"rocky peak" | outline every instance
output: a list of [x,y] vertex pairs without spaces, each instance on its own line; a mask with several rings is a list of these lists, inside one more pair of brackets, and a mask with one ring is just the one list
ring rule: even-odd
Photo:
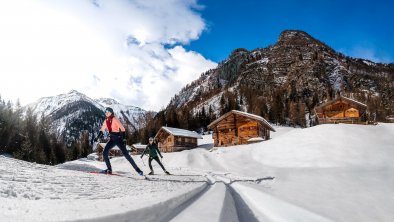
[[230,53],[230,58],[233,58],[238,56],[241,55],[249,53],[249,51],[247,49],[243,48],[238,48],[234,50],[233,50],[231,54]]
[[324,48],[331,49],[330,47],[316,39],[311,36],[307,33],[303,31],[295,30],[286,30],[281,33],[277,42],[275,45],[278,46],[294,46],[298,47],[313,46],[320,46],[320,48]]
[[120,103],[114,99],[110,98],[101,98],[97,100],[98,102],[109,106],[114,105],[119,105]]

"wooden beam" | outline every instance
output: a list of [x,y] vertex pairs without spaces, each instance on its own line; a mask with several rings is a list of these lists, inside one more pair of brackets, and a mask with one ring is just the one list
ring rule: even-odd
[[235,136],[238,137],[238,132],[237,119],[235,114],[233,114],[234,118],[235,132]]

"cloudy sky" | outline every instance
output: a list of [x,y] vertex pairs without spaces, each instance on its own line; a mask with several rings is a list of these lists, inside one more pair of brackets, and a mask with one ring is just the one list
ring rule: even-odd
[[54,0],[50,1],[40,0],[15,0],[3,2],[0,8],[0,76],[0,94],[2,98],[15,101],[18,97],[23,106],[42,97],[66,93],[73,89],[77,90],[93,98],[113,98],[124,104],[134,105],[149,110],[158,110],[168,104],[170,98],[184,86],[197,78],[203,72],[210,68],[215,67],[216,63],[206,59],[196,51],[186,50],[183,46],[198,38],[206,28],[205,21],[198,12],[204,9],[193,0],[166,0],[154,1],[138,0],[134,1],[124,0]]
[[0,10],[0,94],[2,99],[16,101],[18,97],[23,106],[42,97],[58,95],[75,89],[93,98],[113,98],[122,103],[157,111],[166,106],[171,98],[184,86],[199,77],[202,72],[214,67],[235,49],[240,47],[251,49],[268,46],[275,43],[281,31],[288,29],[298,29],[303,30],[346,55],[387,63],[394,62],[394,45],[391,40],[394,33],[394,15],[391,11],[394,6],[393,1],[377,0],[361,0],[357,1],[327,0],[320,1],[304,0],[288,0],[282,1],[264,0],[214,0],[22,0],[2,1]]

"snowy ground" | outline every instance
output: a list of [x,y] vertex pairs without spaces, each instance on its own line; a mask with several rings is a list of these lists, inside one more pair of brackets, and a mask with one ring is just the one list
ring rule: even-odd
[[[394,124],[380,124],[376,126],[346,125],[322,125],[305,129],[278,127],[271,140],[249,145],[212,149],[211,135],[205,136],[197,149],[164,155],[163,163],[174,175],[170,176],[164,175],[159,167],[154,163],[157,175],[151,176],[146,181],[134,173],[126,160],[122,157],[112,159],[113,170],[124,176],[111,176],[90,174],[86,172],[105,168],[104,163],[84,159],[67,163],[54,167],[40,165],[18,161],[8,157],[0,156],[0,221],[196,221],[369,221],[394,221],[394,215],[394,138]],[[149,172],[146,157],[143,163],[139,156],[134,156],[135,161],[145,172]]]

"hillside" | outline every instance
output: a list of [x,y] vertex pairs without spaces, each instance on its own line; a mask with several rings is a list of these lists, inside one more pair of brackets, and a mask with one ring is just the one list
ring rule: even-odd
[[73,90],[68,93],[50,97],[41,98],[36,102],[23,107],[25,115],[29,108],[33,114],[37,115],[39,119],[43,117],[47,120],[50,127],[50,131],[62,136],[67,144],[71,143],[80,137],[81,132],[85,131],[89,132],[91,139],[95,133],[97,133],[102,124],[104,117],[103,110],[108,106],[113,108],[115,114],[131,133],[136,131],[146,125],[146,115],[153,115],[148,112],[140,108],[128,105],[124,105],[112,99],[105,98],[94,100],[79,92],[74,90]]
[[[305,129],[298,128],[276,127],[271,140],[255,144],[221,148],[208,152],[212,145],[211,135],[206,135],[197,149],[175,153],[164,153],[163,163],[174,175],[170,176],[164,175],[157,164],[153,164],[157,174],[144,181],[135,175],[127,161],[122,157],[112,159],[113,169],[125,177],[86,174],[86,171],[104,169],[104,163],[85,159],[69,162],[54,167],[24,162],[0,156],[0,215],[3,221],[50,221],[57,220],[112,221],[116,220],[131,221],[184,221],[188,218],[193,221],[369,221],[391,221],[394,217],[393,211],[394,175],[392,136],[394,132],[394,124],[381,124],[374,126],[346,125],[342,124],[317,126]],[[135,162],[146,172],[150,172],[147,167],[138,156],[134,156]]]
[[[176,95],[172,99],[164,111],[170,117],[174,111],[178,119],[171,124],[189,128],[205,127],[206,122],[210,122],[222,114],[233,109],[245,111],[262,116],[271,122],[288,125],[307,126],[314,125],[314,107],[340,94],[357,100],[368,105],[367,118],[380,121],[386,121],[386,116],[394,114],[394,64],[381,64],[361,59],[351,58],[338,52],[303,31],[287,30],[281,33],[276,43],[265,48],[258,48],[251,51],[240,48],[234,50],[228,58],[220,63],[217,67],[202,74],[200,78],[185,87]],[[191,117],[198,119],[196,124],[190,124]],[[203,122],[202,126],[197,122]]]

